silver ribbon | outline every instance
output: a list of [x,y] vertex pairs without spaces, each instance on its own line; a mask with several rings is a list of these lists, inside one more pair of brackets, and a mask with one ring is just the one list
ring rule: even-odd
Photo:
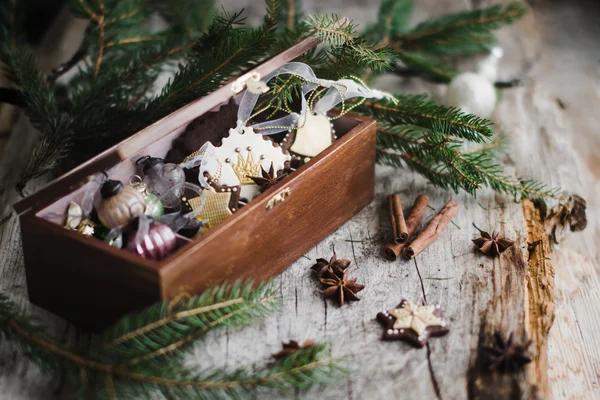
[[[357,97],[382,99],[383,98],[394,98],[389,94],[378,90],[370,89],[354,80],[350,79],[343,79],[335,81],[317,78],[312,69],[306,64],[298,62],[291,62],[265,76],[262,80],[266,83],[276,76],[285,75],[293,75],[298,76],[304,80],[301,99],[302,103],[300,114],[294,112],[281,118],[256,124],[250,127],[265,135],[270,135],[287,130],[287,127],[295,126],[303,119],[307,109],[307,103],[305,97],[307,93],[319,87],[329,88],[326,94],[315,103],[313,111],[320,114],[325,114],[338,104],[346,100]],[[238,123],[247,121],[250,117],[260,95],[246,90],[243,95],[238,110]]]

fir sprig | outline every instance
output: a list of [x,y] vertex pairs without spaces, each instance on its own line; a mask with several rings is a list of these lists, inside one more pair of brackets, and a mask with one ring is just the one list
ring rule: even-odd
[[406,34],[397,38],[396,45],[424,51],[431,54],[448,55],[461,55],[473,53],[473,49],[484,50],[495,43],[495,38],[489,33],[503,26],[513,23],[524,16],[529,8],[524,3],[514,2],[506,5],[500,4],[481,9],[447,15],[437,19],[424,21]]
[[[257,390],[274,389],[287,391],[307,388],[316,384],[329,383],[348,374],[331,358],[321,358],[327,347],[319,344],[303,349],[280,361],[263,367],[232,370],[203,368],[202,370],[186,367],[171,351],[172,344],[189,336],[191,331],[205,331],[222,326],[236,326],[253,322],[260,319],[271,310],[274,302],[273,289],[265,283],[253,289],[251,282],[239,283],[232,285],[221,285],[209,290],[199,297],[190,297],[156,305],[136,314],[127,317],[95,340],[90,349],[77,348],[57,343],[47,335],[45,328],[34,319],[21,313],[7,297],[0,295],[0,333],[3,339],[18,345],[28,358],[40,366],[47,373],[63,376],[68,384],[79,393],[79,397],[88,397],[112,399],[149,397],[158,391],[168,398],[187,398],[191,396],[201,398],[252,398]],[[139,357],[152,354],[161,349],[166,350],[160,360],[150,357]],[[227,323],[210,324],[228,315],[235,315]],[[134,364],[126,362],[133,353],[139,358]],[[261,304],[251,312],[246,305]]]
[[485,142],[494,134],[491,121],[463,112],[458,108],[442,106],[435,104],[425,95],[395,94],[395,101],[366,101],[355,110],[363,114],[370,115],[376,119],[391,125],[413,125],[446,135],[462,138],[478,143]]
[[448,190],[457,192],[461,189],[475,196],[483,187],[489,187],[501,193],[511,195],[517,201],[523,198],[541,199],[546,198],[554,198],[562,201],[567,198],[558,189],[549,189],[542,183],[532,180],[516,179],[506,175],[501,165],[496,161],[495,153],[502,144],[502,138],[484,145],[474,151],[462,151],[462,141],[456,139],[452,139],[444,134],[421,127],[410,125],[390,125],[384,122],[378,125],[377,150],[377,159],[380,164],[398,167],[407,166],[423,175],[434,184]]
[[345,18],[341,18],[334,14],[317,14],[307,19],[307,24],[320,40],[333,46],[339,49],[343,49],[347,56],[351,58],[353,62],[365,68],[376,72],[380,72],[391,68],[390,64],[391,52],[388,48],[378,48],[374,45],[369,43],[365,38],[357,34],[356,27],[352,21]]
[[[519,2],[449,15],[408,29],[412,0],[383,0],[378,22],[361,35],[350,20],[333,15],[318,14],[303,22],[298,1],[267,0],[265,21],[258,27],[247,27],[240,13],[217,15],[208,27],[208,18],[199,9],[213,10],[208,0],[200,0],[172,7],[158,1],[72,0],[73,13],[91,21],[85,40],[75,59],[56,70],[62,73],[78,62],[79,73],[71,80],[67,99],[57,99],[54,92],[55,72],[46,80],[23,41],[19,41],[15,13],[5,13],[0,32],[4,37],[1,55],[11,78],[21,90],[18,97],[40,134],[40,142],[18,186],[20,191],[28,180],[44,173],[71,168],[193,100],[209,93],[262,60],[313,34],[326,43],[300,57],[298,61],[308,62],[320,78],[335,79],[350,76],[373,77],[394,65],[396,72],[415,74],[435,82],[447,83],[458,73],[436,58],[441,54],[462,54],[481,50],[495,41],[493,30],[520,18],[528,8]],[[561,196],[538,183],[505,177],[495,157],[491,122],[455,108],[440,106],[423,96],[397,94],[395,101],[367,101],[354,110],[379,120],[378,161],[391,165],[411,167],[441,187],[455,191],[461,189],[473,194],[485,186],[518,197]],[[271,81],[272,90],[261,100],[260,107],[268,111],[261,118],[289,112],[302,84],[300,80],[287,77]],[[172,78],[157,96],[148,98],[149,89],[157,78],[176,59],[182,60]],[[146,31],[142,24],[154,11],[171,24],[170,28],[156,33]],[[479,151],[462,151],[462,141],[481,143]],[[182,0],[170,0],[169,5],[178,4]],[[381,135],[385,130],[393,135]]]
[[254,289],[252,282],[238,282],[231,286],[221,286],[206,290],[199,296],[188,298],[183,297],[174,301],[159,303],[147,309],[142,313],[124,318],[103,334],[98,343],[93,346],[93,352],[104,360],[127,365],[131,365],[150,360],[178,354],[185,345],[197,339],[210,330],[220,327],[236,327],[250,324],[257,319],[269,314],[276,306],[274,292],[270,286],[263,284]]
[[[423,53],[414,52],[398,49],[395,52],[397,59],[404,64],[404,68],[409,69],[422,76],[440,83],[448,83],[459,73],[454,69],[441,63],[431,56]],[[394,69],[399,69],[403,67],[397,67]]]

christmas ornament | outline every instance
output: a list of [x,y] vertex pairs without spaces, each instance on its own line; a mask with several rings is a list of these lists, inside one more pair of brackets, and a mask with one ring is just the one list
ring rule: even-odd
[[494,83],[498,78],[498,64],[504,53],[502,48],[499,46],[495,46],[497,47],[492,48],[488,56],[484,60],[480,62],[477,68],[477,73],[481,76],[488,80],[489,82]]
[[337,298],[340,305],[343,305],[345,301],[356,301],[360,300],[356,294],[365,288],[366,286],[356,283],[356,279],[348,279],[348,271],[346,268],[341,276],[335,273],[329,277],[320,278],[321,283],[326,286],[326,289],[322,290],[321,293],[325,298]]
[[157,196],[152,193],[148,192],[146,183],[143,182],[141,176],[135,175],[130,178],[129,182],[130,186],[139,191],[144,197],[144,202],[146,206],[145,214],[153,218],[157,218],[164,215],[164,207],[162,203]]
[[230,201],[233,193],[229,191],[218,192],[212,187],[204,191],[205,197],[203,205],[198,198],[187,199],[187,202],[192,210],[195,210],[202,206],[202,209],[196,217],[197,220],[202,221],[207,220],[206,227],[208,229],[212,228],[222,221],[229,217],[233,213],[230,208]]
[[100,229],[96,229],[94,236],[102,240],[109,245],[121,249],[123,246],[123,233],[119,230],[115,229],[109,230],[105,227],[99,226]]
[[122,227],[138,216],[144,213],[146,208],[143,195],[137,190],[129,186],[124,186],[120,181],[108,179],[101,187],[101,199],[96,208],[100,220],[106,227],[114,229]]
[[377,318],[385,327],[383,340],[406,340],[419,347],[425,346],[431,336],[442,336],[449,332],[449,327],[447,322],[443,319],[439,305],[431,305],[417,306],[413,303],[407,300],[403,299],[397,307],[393,309],[378,313]]
[[489,255],[493,257],[497,256],[505,251],[509,248],[514,245],[514,241],[504,238],[504,234],[500,232],[498,233],[492,232],[491,236],[488,232],[483,231],[476,227],[480,231],[481,237],[472,240],[475,245],[484,253]]
[[93,236],[95,231],[96,224],[92,221],[88,219],[83,219],[77,227],[77,231],[82,234],[86,236]]
[[176,245],[176,237],[172,229],[166,225],[154,222],[144,219],[139,218],[136,220],[137,230],[136,234],[131,236],[127,247],[143,258],[147,258],[157,260],[163,259],[173,251]]
[[287,176],[287,174],[284,170],[278,171],[282,173],[275,173],[273,163],[271,165],[268,171],[261,167],[261,176],[248,176],[259,188],[260,192],[264,192],[265,191],[276,184]]
[[448,86],[446,97],[448,104],[459,108],[465,113],[472,114],[485,118],[490,117],[496,105],[496,92],[493,83],[482,76],[472,72],[466,72],[454,77]]
[[241,186],[227,186],[219,185],[209,174],[205,173],[205,179],[209,186],[219,193],[226,192],[230,192],[231,194],[229,204],[229,208],[232,213],[237,211],[239,207],[240,196],[241,192]]
[[136,161],[136,165],[143,165],[143,170],[145,177],[143,181],[146,185],[148,191],[158,197],[166,208],[177,208],[180,203],[180,197],[182,196],[185,182],[185,174],[183,170],[179,165],[171,163],[164,164],[163,159],[149,156],[144,156]]
[[489,356],[489,368],[498,370],[501,372],[514,372],[520,369],[526,364],[532,361],[526,354],[527,350],[533,341],[530,340],[523,344],[518,344],[514,343],[514,333],[510,333],[508,340],[505,341],[500,333],[496,332],[494,335],[494,344],[491,346],[484,346],[483,349]]
[[343,276],[344,272],[349,266],[351,262],[348,260],[342,259],[338,259],[335,251],[329,261],[325,260],[327,259],[319,258],[317,259],[315,264],[311,267],[311,270],[318,274],[319,278],[324,278],[336,276]]
[[294,354],[300,350],[307,349],[313,347],[316,343],[312,340],[307,340],[300,344],[294,340],[290,340],[288,343],[282,342],[283,349],[277,353],[272,354],[272,357],[278,360],[286,358]]
[[207,157],[205,162],[200,167],[200,174],[208,173],[219,184],[223,186],[241,186],[240,196],[251,199],[259,193],[259,188],[249,176],[259,176],[262,170],[273,164],[275,170],[285,169],[285,162],[290,160],[291,156],[284,153],[280,146],[259,134],[249,127],[244,127],[240,121],[235,129],[229,129],[229,136],[223,139],[221,146],[214,148],[214,157]]
[[477,72],[468,72],[460,74],[453,78],[448,87],[446,96],[448,104],[459,108],[466,113],[473,114],[485,118],[489,118],[494,111],[497,101],[496,90],[494,84],[498,75],[498,63],[503,55],[503,50],[499,47],[495,47],[491,51],[489,56],[479,64]]
[[303,124],[294,131],[290,131],[284,140],[289,143],[289,150],[294,153],[304,157],[314,157],[331,145],[336,138],[332,123],[329,117],[325,114],[319,114],[314,112],[310,112],[306,114]]
[[74,202],[70,202],[70,203],[67,209],[67,215],[65,223],[65,228],[73,230],[77,230],[79,226],[83,219],[83,210],[78,204]]

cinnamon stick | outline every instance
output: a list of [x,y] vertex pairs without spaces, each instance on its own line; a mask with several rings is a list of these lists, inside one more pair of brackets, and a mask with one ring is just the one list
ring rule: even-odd
[[[413,235],[427,208],[429,201],[429,197],[423,194],[418,196],[414,203],[411,211],[406,221],[406,226],[408,237],[409,238]],[[408,243],[408,239],[403,243],[393,243],[387,244],[384,250],[384,256],[391,261],[395,261],[407,244]]]
[[404,216],[399,194],[388,195],[389,211],[393,234],[395,243],[403,243],[407,241],[408,237],[407,225]]
[[409,259],[414,257],[434,242],[441,234],[450,220],[455,216],[458,211],[459,207],[453,200],[450,200],[435,217],[433,217],[426,227],[423,230],[408,247],[406,247],[403,253],[404,258]]

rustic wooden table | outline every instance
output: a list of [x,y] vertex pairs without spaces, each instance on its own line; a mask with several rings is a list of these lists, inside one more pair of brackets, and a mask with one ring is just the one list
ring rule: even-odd
[[[330,341],[332,355],[346,356],[353,373],[346,381],[294,395],[299,398],[419,398],[423,399],[500,398],[598,398],[600,394],[600,307],[599,205],[600,199],[600,89],[599,2],[534,1],[532,12],[517,25],[500,32],[505,55],[499,68],[502,80],[527,75],[523,86],[507,90],[493,118],[511,141],[505,162],[518,175],[531,176],[585,197],[588,203],[588,227],[583,233],[568,233],[552,249],[545,241],[531,252],[527,245],[544,237],[537,213],[529,202],[517,203],[490,192],[473,197],[436,190],[414,173],[383,168],[377,170],[376,201],[275,279],[282,297],[282,311],[253,327],[234,332],[227,330],[213,333],[189,352],[189,363],[233,367],[263,362],[287,339]],[[420,192],[430,195],[432,207],[439,208],[451,197],[462,206],[459,214],[437,242],[411,262],[389,262],[381,257],[382,243],[390,234],[384,202],[386,194],[399,191],[408,206]],[[395,306],[403,297],[420,303],[426,297],[427,303],[440,303],[453,327],[447,336],[431,340],[429,348],[415,349],[401,342],[381,342],[382,329],[374,319],[377,312]],[[57,337],[72,338],[74,327],[28,303],[18,222],[13,214],[0,229],[0,290],[46,321]],[[534,360],[523,373],[508,377],[492,376],[481,371],[477,350],[480,337],[498,329],[534,339]],[[8,345],[0,344],[0,399],[42,399],[66,396],[54,391],[59,384],[43,374]],[[334,246],[339,256],[352,260],[351,273],[366,285],[361,301],[340,308],[322,299],[308,269],[317,257],[329,257]],[[18,117],[0,163],[0,181],[4,187],[12,187],[35,139],[22,116]],[[69,58],[85,26],[63,14],[39,54],[47,68]],[[518,243],[500,259],[487,259],[475,251],[470,239],[475,235],[472,222],[485,229],[501,228]],[[488,1],[443,0],[418,0],[414,23],[435,15],[488,5]],[[359,0],[331,0],[319,8],[345,15],[363,24],[374,20],[378,9]],[[441,100],[445,87],[402,78],[386,78],[381,87],[417,92],[428,91]],[[2,195],[0,216],[5,214],[17,196],[10,190]],[[251,18],[260,18],[262,4],[248,7]],[[305,0],[307,11],[315,11],[318,2]],[[225,1],[227,8],[240,7],[239,1]],[[467,59],[461,66],[470,69],[473,64]],[[44,183],[42,178],[32,188]]]

